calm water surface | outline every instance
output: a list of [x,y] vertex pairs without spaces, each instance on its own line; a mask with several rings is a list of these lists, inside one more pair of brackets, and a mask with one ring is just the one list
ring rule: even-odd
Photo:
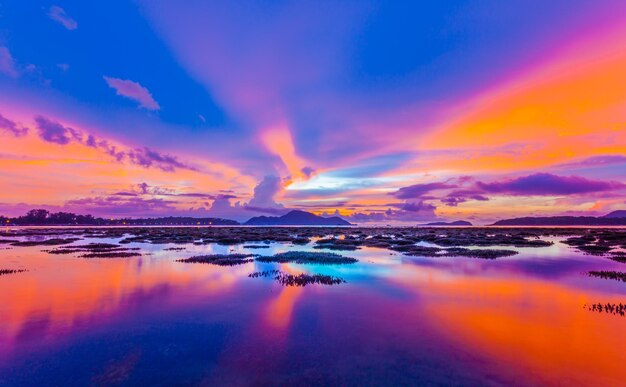
[[[626,318],[587,310],[585,304],[626,302],[626,283],[587,277],[586,272],[595,269],[624,271],[625,265],[604,258],[583,255],[558,242],[547,248],[519,248],[520,255],[495,260],[408,257],[387,250],[367,248],[341,254],[359,259],[357,264],[336,266],[251,263],[230,267],[175,262],[180,258],[209,253],[250,252],[266,255],[292,250],[312,250],[311,245],[271,244],[269,249],[247,249],[242,246],[178,245],[186,251],[164,251],[173,245],[129,244],[149,255],[123,259],[84,259],[69,255],[51,255],[41,251],[47,247],[0,247],[0,268],[25,269],[29,272],[0,276],[0,385],[245,385],[294,384],[389,385],[423,384],[502,385],[623,385],[626,381]],[[247,278],[249,273],[270,269],[342,276],[348,283],[335,286],[284,287],[269,278]],[[83,239],[76,244],[119,240]]]

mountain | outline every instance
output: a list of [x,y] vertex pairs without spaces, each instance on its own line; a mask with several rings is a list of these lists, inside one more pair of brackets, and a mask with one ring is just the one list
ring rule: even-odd
[[461,220],[457,221],[449,222],[433,222],[422,225],[423,226],[472,226],[472,223],[467,221]]
[[28,211],[26,215],[15,217],[10,217],[0,216],[0,224],[7,225],[75,225],[118,226],[125,225],[130,226],[153,225],[224,225],[230,226],[239,225],[239,223],[233,220],[217,218],[174,217],[138,218],[129,218],[111,219],[97,218],[91,215],[84,215],[65,212],[52,213],[45,209],[35,209]]
[[526,217],[507,219],[498,221],[493,224],[495,226],[626,226],[626,218],[614,217],[600,217],[582,216],[578,217],[570,216],[554,216],[552,217]]
[[603,216],[603,218],[626,218],[626,210],[617,210]]
[[293,210],[282,216],[278,217],[258,216],[250,219],[243,225],[264,226],[302,225],[317,226],[346,226],[352,224],[337,216],[331,217],[322,217],[308,212],[297,210]]

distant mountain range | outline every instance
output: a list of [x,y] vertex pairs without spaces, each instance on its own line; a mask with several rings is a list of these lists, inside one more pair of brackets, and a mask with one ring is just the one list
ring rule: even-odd
[[4,225],[32,226],[55,225],[74,225],[97,226],[124,226],[163,225],[239,225],[239,223],[233,220],[217,218],[174,217],[140,218],[127,218],[115,219],[97,218],[91,215],[83,215],[65,212],[52,213],[44,209],[32,209],[25,215],[17,217],[10,217],[0,216],[0,223]]
[[[241,225],[236,221],[227,219],[213,218],[175,217],[141,218],[129,218],[115,219],[97,218],[90,215],[80,215],[64,212],[52,213],[44,209],[32,209],[25,216],[13,217],[0,216],[0,225],[80,225],[113,226],[174,225],[213,225],[232,226]],[[337,216],[329,217],[322,217],[308,212],[297,210],[293,210],[282,216],[276,217],[261,216],[253,217],[243,224],[248,225],[269,226],[292,225],[321,226],[347,226],[352,224]]]
[[460,220],[459,221],[447,222],[435,222],[427,223],[421,226],[472,226],[472,223],[468,221]]
[[320,226],[347,226],[352,224],[337,216],[329,217],[322,217],[308,212],[297,210],[293,210],[280,217],[263,216],[253,217],[243,224],[245,225],[256,226],[290,226],[297,225]]
[[494,223],[493,226],[626,226],[626,210],[617,210],[601,217],[583,216],[563,216],[541,217],[525,217],[500,220]]

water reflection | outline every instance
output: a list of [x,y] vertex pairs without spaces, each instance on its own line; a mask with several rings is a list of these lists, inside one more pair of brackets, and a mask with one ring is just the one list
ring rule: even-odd
[[[51,256],[38,247],[0,250],[1,264],[30,271],[0,277],[0,374],[8,375],[0,383],[31,385],[42,379],[54,384],[71,376],[82,382],[97,383],[204,382],[210,384],[289,383],[293,382],[355,384],[367,382],[412,383],[419,382],[477,384],[500,383],[620,385],[626,373],[622,365],[626,358],[619,344],[626,340],[625,319],[616,316],[591,313],[583,306],[598,302],[624,302],[625,284],[586,277],[584,272],[599,268],[619,269],[620,264],[606,259],[582,255],[558,243],[547,248],[521,248],[518,256],[495,260],[407,257],[383,249],[367,248],[344,254],[360,260],[354,265],[339,266],[253,263],[230,267],[174,262],[191,255],[227,252],[273,254],[290,250],[312,250],[311,246],[272,245],[262,251],[236,246],[184,245],[185,251],[164,250],[168,245],[133,244],[149,255],[125,259],[82,259],[71,256]],[[319,273],[344,277],[348,283],[336,286],[282,287],[270,278],[248,279],[248,273],[276,268],[288,273]],[[41,363],[30,377],[19,372],[24,366]]]

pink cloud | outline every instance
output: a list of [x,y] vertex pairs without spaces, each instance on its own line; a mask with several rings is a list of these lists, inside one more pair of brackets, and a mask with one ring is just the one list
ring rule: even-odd
[[146,108],[144,109],[155,111],[160,109],[159,105],[153,98],[149,90],[138,83],[130,80],[126,80],[104,76],[105,80],[110,87],[116,90],[116,94],[129,98],[139,103],[141,107]]
[[19,73],[16,68],[14,60],[10,52],[7,47],[0,46],[0,72],[14,78],[19,76]]
[[64,9],[58,6],[51,6],[48,12],[48,17],[53,20],[59,23],[69,30],[74,30],[78,27],[78,23],[73,18],[68,15]]

